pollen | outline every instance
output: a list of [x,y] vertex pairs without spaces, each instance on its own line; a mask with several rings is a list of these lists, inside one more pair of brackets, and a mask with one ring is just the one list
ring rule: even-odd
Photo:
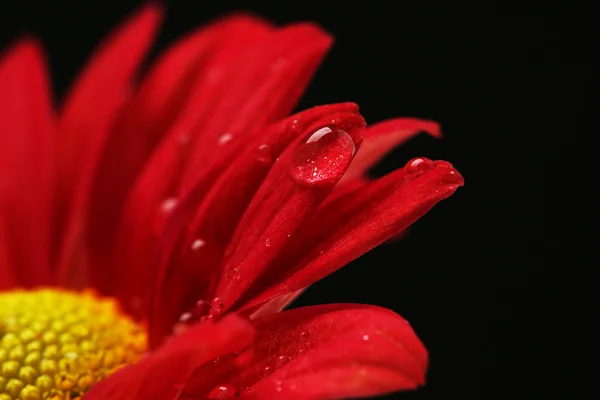
[[36,400],[40,399],[59,400],[79,400],[96,383],[126,365],[136,362],[147,351],[147,339],[145,330],[121,312],[115,299],[99,297],[90,291],[74,292],[51,289],[0,292],[0,400]]

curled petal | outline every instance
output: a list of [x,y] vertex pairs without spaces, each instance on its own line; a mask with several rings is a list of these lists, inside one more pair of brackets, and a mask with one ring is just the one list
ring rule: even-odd
[[51,243],[53,238],[52,220],[53,180],[54,121],[44,59],[38,43],[30,39],[24,39],[16,44],[0,58],[0,279],[0,289],[19,284],[29,287],[50,284]]
[[327,399],[377,395],[400,390],[412,389],[424,383],[428,361],[427,352],[408,323],[399,316],[388,310],[372,306],[345,304],[334,304],[295,309],[257,319],[253,322],[258,332],[255,343],[244,351],[227,359],[221,363],[202,366],[193,373],[182,391],[182,395],[191,398],[200,398],[211,390],[211,385],[220,384],[235,388],[242,398],[255,399]]
[[390,151],[408,140],[420,132],[425,132],[436,138],[442,137],[439,124],[429,121],[412,118],[398,118],[390,120],[383,121],[368,127],[365,133],[365,137],[360,150],[357,154],[346,174],[340,182],[340,188],[354,180],[364,177],[369,168],[373,167],[384,156]]

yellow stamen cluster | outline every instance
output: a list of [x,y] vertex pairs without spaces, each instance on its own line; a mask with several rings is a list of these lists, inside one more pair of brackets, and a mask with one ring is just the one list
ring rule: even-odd
[[40,399],[63,400],[74,400],[80,398],[94,384],[123,366],[137,361],[147,349],[146,331],[120,312],[117,302],[113,299],[96,297],[92,292],[72,292],[50,289],[38,290],[0,292],[0,400],[36,400]]

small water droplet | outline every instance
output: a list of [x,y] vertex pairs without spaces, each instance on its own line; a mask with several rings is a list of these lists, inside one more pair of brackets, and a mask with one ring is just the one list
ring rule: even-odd
[[221,312],[223,308],[224,304],[223,300],[221,298],[217,297],[216,297],[212,300],[211,305],[211,314],[217,314]]
[[284,355],[282,355],[278,357],[275,362],[275,368],[279,368],[286,364],[289,360],[289,357]]
[[204,240],[200,239],[195,239],[192,243],[191,245],[191,249],[195,251],[196,250],[200,249],[202,247],[206,244]]
[[210,308],[210,305],[208,301],[204,300],[199,300],[197,301],[196,302],[195,307],[192,313],[195,317],[206,315]]
[[218,139],[218,143],[219,145],[223,145],[229,142],[233,139],[233,134],[231,133],[223,133]]
[[268,239],[268,237],[265,241],[265,245],[266,247],[270,247],[272,244],[272,243],[271,239]]
[[164,200],[161,204],[160,208],[162,212],[166,213],[170,213],[177,206],[178,202],[177,198],[172,197]]
[[431,160],[426,158],[418,157],[420,158],[415,158],[409,161],[404,168],[404,172],[405,176],[404,178],[406,182],[412,181],[435,167],[435,163]]
[[235,387],[231,385],[226,384],[216,386],[209,394],[208,397],[210,399],[224,399],[233,398],[237,396],[237,391]]
[[266,377],[270,375],[273,371],[273,368],[270,366],[265,366],[263,370],[263,376]]
[[302,331],[300,335],[300,341],[305,345],[306,345],[310,344],[311,340],[310,333],[305,331]]
[[304,140],[299,143],[294,151],[290,173],[295,182],[304,185],[329,184],[335,184],[345,172],[351,161],[356,149],[355,143],[352,138],[346,131],[335,128],[324,127],[311,134]]
[[180,322],[185,322],[191,320],[193,316],[193,314],[189,312],[182,313],[179,319]]
[[276,380],[275,383],[275,390],[278,392],[282,392],[283,390],[283,382],[279,380]]
[[369,339],[369,335],[365,334],[365,336],[364,334],[362,338],[364,341],[368,341]]
[[257,149],[257,161],[262,164],[270,164],[273,158],[272,157],[271,150],[268,145],[264,144],[261,144]]

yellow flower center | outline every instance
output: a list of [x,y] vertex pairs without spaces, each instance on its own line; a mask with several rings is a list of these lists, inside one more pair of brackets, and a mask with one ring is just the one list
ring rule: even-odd
[[94,384],[123,366],[137,361],[147,350],[147,339],[145,330],[122,313],[114,299],[98,297],[91,292],[73,292],[51,289],[0,292],[0,400],[20,399],[25,400],[47,399],[56,400],[72,400],[80,398]]

